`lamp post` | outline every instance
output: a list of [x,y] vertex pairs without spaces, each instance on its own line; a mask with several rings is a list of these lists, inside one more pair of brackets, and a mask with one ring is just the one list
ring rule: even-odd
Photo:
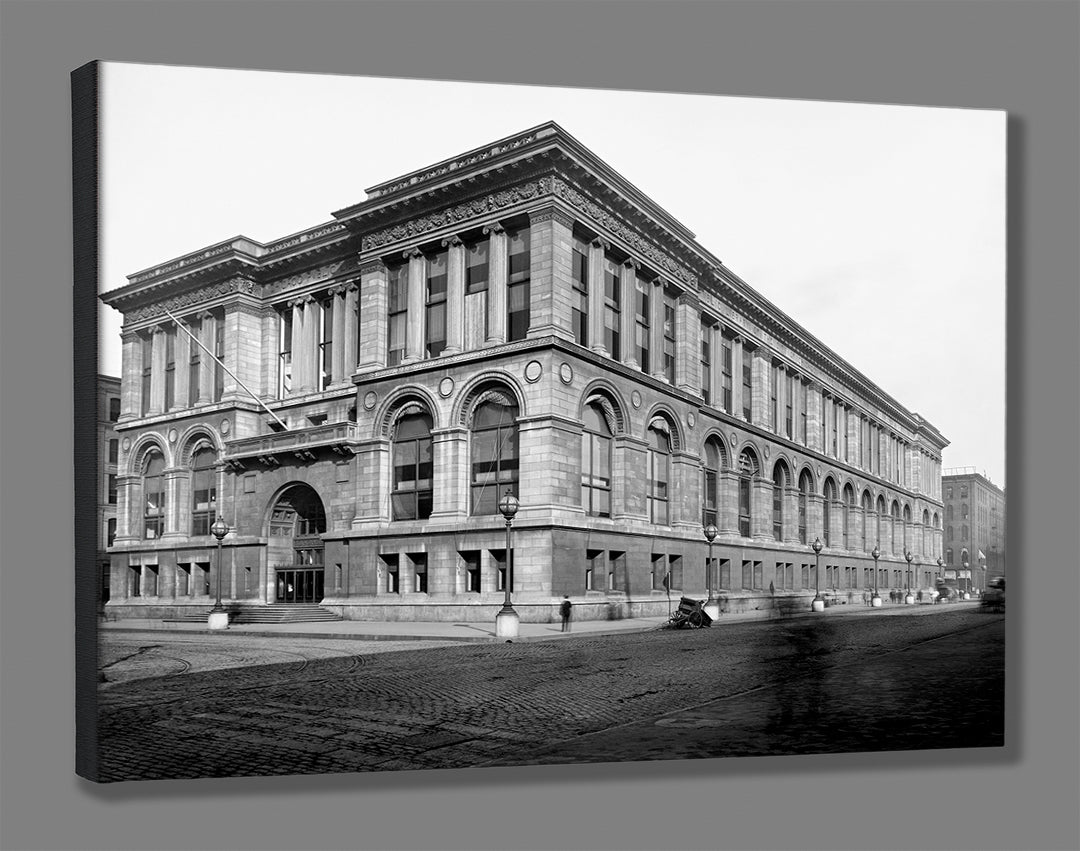
[[935,580],[935,595],[933,599],[935,603],[939,601],[940,597],[940,586],[944,583],[942,572],[944,562],[941,556],[936,558],[936,563],[938,567],[938,571]]
[[506,571],[504,581],[505,598],[503,607],[496,615],[496,637],[501,638],[514,638],[518,636],[520,620],[518,613],[512,608],[510,587],[511,581],[511,530],[513,519],[519,508],[519,500],[514,496],[509,487],[498,503],[499,512],[504,516],[506,525]]
[[907,588],[906,589],[905,604],[910,605],[914,603],[914,597],[911,588],[911,564],[913,559],[913,555],[909,549],[905,549],[904,556],[907,562],[907,570],[905,574]]
[[966,599],[966,594],[967,592],[964,586],[965,579],[970,587],[970,581],[969,577],[970,564],[969,559],[966,554],[962,563],[964,572],[968,575],[958,580],[958,588],[964,593],[963,599]]
[[881,553],[879,545],[877,542],[871,554],[874,560],[874,591],[871,603],[873,607],[882,607],[882,601],[878,589],[878,562]]
[[711,523],[704,527],[703,532],[708,542],[708,558],[706,566],[707,599],[704,608],[706,614],[711,618],[715,620],[719,615],[719,605],[718,601],[714,601],[712,592],[713,542],[718,533],[718,529],[715,525]]
[[221,603],[221,584],[223,568],[222,551],[222,541],[229,531],[229,526],[219,514],[212,525],[210,530],[217,541],[217,567],[216,602],[208,617],[208,628],[213,629],[227,629],[229,618]]
[[812,602],[812,611],[817,612],[823,611],[825,607],[825,602],[820,591],[820,553],[823,547],[819,537],[815,539],[811,547],[815,553],[816,560],[815,571],[815,597]]

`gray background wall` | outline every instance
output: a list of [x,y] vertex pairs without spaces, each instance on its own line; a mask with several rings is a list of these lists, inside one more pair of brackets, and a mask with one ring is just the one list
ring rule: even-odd
[[[690,848],[1079,848],[1077,551],[1078,385],[1077,211],[1080,6],[1073,2],[843,2],[668,4],[312,3],[87,2],[4,2],[0,8],[2,136],[2,512],[0,844],[5,848]],[[91,59],[801,98],[1000,108],[1010,111],[1009,368],[1009,543],[1021,580],[1010,587],[1008,747],[1004,752],[938,752],[244,780],[169,782],[95,788],[72,772],[71,383],[69,71]],[[253,120],[252,133],[273,130]]]

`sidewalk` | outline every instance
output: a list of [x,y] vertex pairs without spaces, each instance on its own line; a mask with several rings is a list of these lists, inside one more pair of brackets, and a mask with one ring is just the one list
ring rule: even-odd
[[[428,640],[474,642],[497,642],[494,622],[392,622],[340,621],[307,623],[232,625],[226,630],[209,630],[206,625],[169,622],[147,619],[129,619],[97,623],[100,632],[137,632],[154,631],[178,634],[202,634],[345,639],[376,641]],[[663,616],[605,621],[574,621],[570,633],[563,633],[559,623],[520,623],[518,642],[561,639],[584,635],[610,635],[641,632],[662,628],[669,618]],[[925,603],[909,605],[887,603],[877,610],[860,604],[832,606],[819,613],[806,612],[788,616],[784,619],[884,615],[945,612],[978,605],[975,601],[935,605]],[[768,620],[767,612],[755,611],[723,614],[713,622],[713,628],[722,628],[725,623]]]

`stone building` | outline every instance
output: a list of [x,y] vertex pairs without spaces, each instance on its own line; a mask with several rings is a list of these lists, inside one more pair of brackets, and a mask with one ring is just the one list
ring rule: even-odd
[[[347,618],[493,620],[508,581],[522,620],[549,621],[566,593],[582,619],[664,614],[679,595],[719,594],[724,609],[756,608],[770,595],[813,595],[815,537],[822,541],[820,584],[844,599],[873,584],[871,549],[880,541],[880,586],[897,584],[907,547],[920,565],[934,563],[941,552],[940,434],[766,300],[696,242],[692,233],[557,125],[548,123],[367,189],[365,201],[334,213],[332,220],[266,245],[238,236],[133,275],[102,299],[124,314],[119,502],[109,606],[119,615],[206,612],[218,569],[210,524],[218,511],[231,527],[223,547],[223,596],[231,607],[315,602]],[[520,499],[510,554],[496,500],[508,489]],[[717,526],[710,572],[703,523]]]
[[1006,575],[1005,521],[1006,513],[1005,492],[973,467],[945,469],[942,479],[944,502],[944,579],[946,584],[963,591],[978,591],[986,589],[988,580]]
[[120,439],[115,429],[121,413],[121,381],[117,376],[97,375],[97,404],[96,421],[97,445],[101,448],[98,454],[97,489],[98,494],[96,518],[97,556],[95,563],[99,575],[97,600],[99,607],[108,601],[110,596],[110,572],[111,558],[107,549],[112,546],[117,527],[116,511],[118,499],[118,468]]

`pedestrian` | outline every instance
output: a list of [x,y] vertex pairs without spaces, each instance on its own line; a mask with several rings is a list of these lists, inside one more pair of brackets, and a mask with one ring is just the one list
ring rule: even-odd
[[868,590],[864,590],[863,595],[864,605],[868,607],[870,606],[870,595]]
[[564,598],[560,606],[560,611],[562,623],[561,631],[566,632],[570,632],[570,622],[572,609],[572,605],[567,594]]

